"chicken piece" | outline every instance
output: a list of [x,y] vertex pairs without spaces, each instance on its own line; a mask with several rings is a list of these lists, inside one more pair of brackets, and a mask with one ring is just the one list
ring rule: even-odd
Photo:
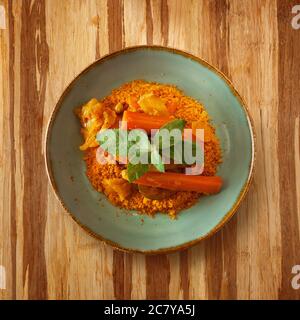
[[101,128],[102,130],[104,129],[108,129],[112,127],[117,119],[117,116],[115,112],[111,109],[107,108],[103,113],[103,116],[104,120],[103,124]]
[[98,144],[98,142],[96,140],[96,135],[97,133],[100,129],[102,124],[102,120],[99,120],[94,117],[87,121],[85,128],[84,129],[83,127],[81,131],[83,135],[85,140],[84,144],[80,146],[80,150],[85,150],[88,148],[92,147],[96,147]]
[[140,110],[141,109],[137,101],[137,98],[135,96],[131,96],[129,97],[128,106],[128,110],[132,112],[136,112]]
[[165,104],[162,100],[162,99],[155,95],[151,93],[150,94],[146,94],[142,95],[138,101],[138,103],[143,111],[148,114],[150,115],[159,116],[169,116],[169,113],[167,108]]
[[86,126],[86,124],[90,119],[94,118],[101,119],[103,114],[104,108],[103,104],[98,101],[97,99],[93,98],[87,104],[83,105],[81,109],[81,113],[78,114],[82,121],[84,126]]
[[112,179],[104,179],[103,181],[103,185],[106,192],[106,193],[110,194],[111,193],[117,193],[121,201],[125,200],[127,198],[131,195],[132,189],[131,183],[130,185],[129,182],[121,178],[114,178]]
[[84,151],[88,149],[89,148],[97,147],[99,145],[96,139],[96,135],[91,135],[93,134],[89,135],[88,136],[85,141],[79,148],[81,151]]
[[101,103],[96,99],[91,99],[90,101],[79,109],[76,110],[76,113],[80,119],[83,127],[82,131],[85,141],[80,147],[80,150],[85,150],[91,147],[96,147],[98,144],[96,140],[96,134],[100,129],[103,123],[103,112],[104,108],[102,103]]

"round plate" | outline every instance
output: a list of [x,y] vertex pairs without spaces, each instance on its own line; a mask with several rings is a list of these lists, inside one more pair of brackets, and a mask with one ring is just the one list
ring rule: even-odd
[[[252,175],[254,159],[254,137],[250,119],[243,101],[229,80],[219,71],[204,61],[190,54],[177,50],[164,47],[141,46],[126,49],[106,56],[90,65],[74,79],[61,96],[52,114],[48,127],[46,141],[46,162],[48,175],[54,190],[62,205],[83,228],[93,235],[120,249],[148,253],[168,252],[188,247],[211,235],[222,227],[233,215],[247,192]],[[192,97],[203,103],[212,120],[221,143],[223,162],[219,167],[218,173],[224,180],[224,187],[219,194],[201,197],[198,203],[192,207],[181,212],[176,220],[170,219],[168,215],[158,214],[153,218],[132,211],[128,212],[115,207],[101,194],[94,190],[85,174],[85,164],[82,153],[79,149],[82,139],[79,122],[74,113],[74,108],[83,104],[93,97],[102,98],[110,93],[115,88],[125,83],[136,79],[140,79],[175,85],[187,95]]]

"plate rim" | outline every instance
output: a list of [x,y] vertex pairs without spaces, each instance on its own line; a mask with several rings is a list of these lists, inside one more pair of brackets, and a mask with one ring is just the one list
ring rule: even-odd
[[[256,159],[256,138],[253,121],[245,101],[238,92],[229,78],[222,72],[204,59],[197,56],[187,51],[166,46],[154,45],[138,45],[124,48],[120,50],[107,54],[91,63],[72,79],[64,89],[51,113],[46,129],[44,144],[44,157],[47,175],[51,186],[56,197],[64,209],[79,226],[85,230],[88,234],[122,252],[139,253],[152,255],[169,253],[186,249],[193,246],[210,237],[220,230],[235,214],[248,191],[253,178]],[[146,250],[129,248],[111,240],[107,239],[95,232],[79,221],[67,207],[59,194],[52,170],[49,147],[50,135],[56,115],[61,107],[63,101],[78,79],[86,73],[90,71],[95,65],[102,63],[117,56],[126,53],[141,50],[151,49],[150,50],[164,51],[182,56],[191,59],[196,62],[209,69],[223,79],[228,86],[231,92],[238,100],[240,105],[244,111],[246,116],[251,138],[251,162],[249,167],[247,179],[233,205],[218,223],[209,232],[202,236],[195,239],[176,246],[169,247],[151,250]]]

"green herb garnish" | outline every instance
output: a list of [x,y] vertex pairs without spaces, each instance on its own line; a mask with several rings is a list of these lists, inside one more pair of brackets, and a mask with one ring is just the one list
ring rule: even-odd
[[[160,128],[156,133],[154,137],[155,144],[151,144],[146,134],[143,130],[135,129],[130,131],[126,131],[122,129],[108,129],[97,134],[97,140],[103,149],[114,156],[123,156],[128,157],[127,172],[129,182],[133,182],[142,176],[149,170],[151,164],[160,172],[164,172],[165,168],[163,160],[161,155],[163,150],[163,144],[160,138],[163,128],[171,133],[174,129],[178,129],[181,135],[186,123],[186,121],[181,119],[176,119],[169,122]],[[176,150],[176,144],[174,139],[168,142],[168,146],[170,149],[170,158],[175,160]],[[145,159],[146,156],[148,163],[142,163],[140,159]],[[136,139],[132,137],[136,134]],[[159,139],[158,144],[155,139]]]

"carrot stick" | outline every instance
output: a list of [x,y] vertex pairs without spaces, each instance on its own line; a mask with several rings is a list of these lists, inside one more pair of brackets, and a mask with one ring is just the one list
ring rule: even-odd
[[201,176],[187,175],[179,173],[165,172],[166,173],[154,172],[147,172],[141,177],[132,183],[149,186],[171,190],[180,191],[193,191],[201,193],[212,194],[218,193],[222,186],[223,182],[221,177],[217,176]]
[[[123,130],[124,128],[124,122],[127,122],[127,128],[128,130],[135,129],[144,129],[147,133],[151,133],[151,129],[160,129],[162,126],[171,121],[174,120],[174,117],[170,117],[154,116],[144,113],[127,111],[127,110],[123,112],[122,125]],[[196,141],[196,137],[193,133],[192,136],[192,141]],[[187,139],[184,136],[183,139]]]
[[171,117],[153,116],[143,113],[136,112],[132,112],[125,110],[127,111],[124,111],[122,120],[123,122],[122,128],[124,128],[124,123],[126,120],[127,124],[127,128],[128,130],[135,129],[144,129],[147,133],[151,133],[151,129],[158,129],[168,122],[175,119]]

